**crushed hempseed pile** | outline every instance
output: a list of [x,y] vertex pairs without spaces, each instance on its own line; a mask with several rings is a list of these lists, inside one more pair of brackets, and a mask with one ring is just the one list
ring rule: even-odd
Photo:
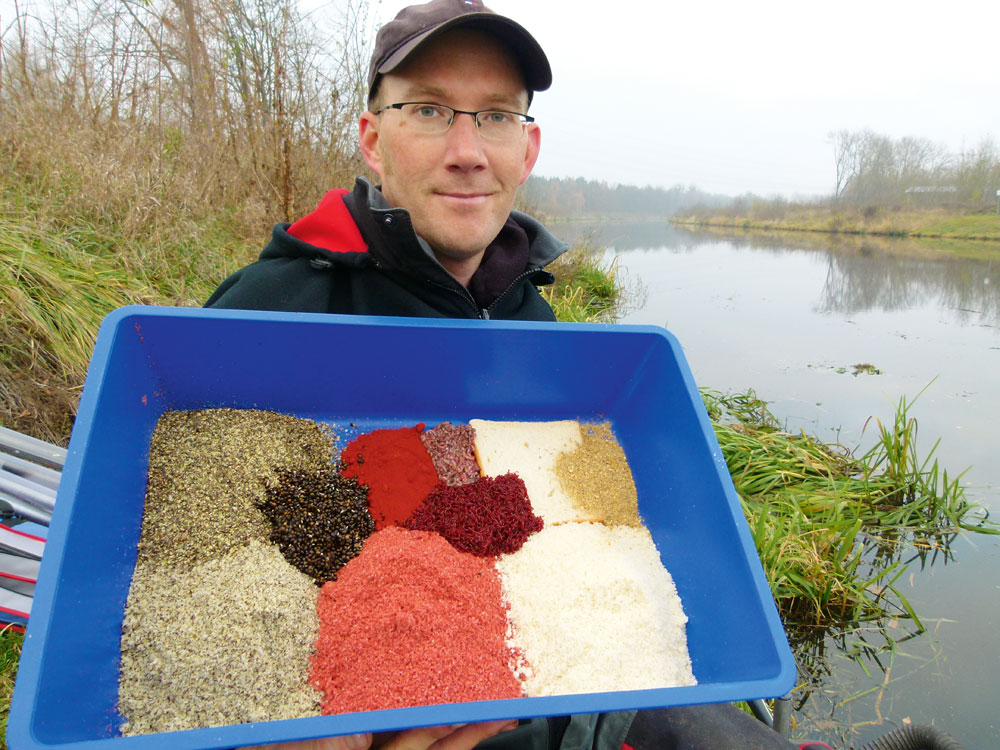
[[317,590],[308,577],[291,567],[274,546],[253,542],[219,559],[205,562],[177,576],[141,576],[133,580],[123,626],[119,710],[128,722],[121,728],[124,736],[317,715],[320,695],[308,682],[309,664],[318,627],[314,606]]
[[440,480],[446,484],[454,486],[469,484],[481,477],[474,450],[475,431],[470,425],[455,425],[449,422],[443,422],[435,427],[421,433],[420,438],[431,457]]
[[313,579],[318,586],[335,579],[341,567],[360,553],[365,540],[373,533],[375,524],[368,510],[367,490],[354,479],[341,476],[331,467],[322,470],[306,471],[278,469],[276,479],[268,488],[259,506],[271,525],[270,540],[276,544],[288,562]]
[[542,519],[534,515],[523,481],[515,474],[510,473],[494,478],[482,477],[473,483],[460,486],[438,485],[405,523],[405,528],[438,532],[458,550],[485,557],[518,551],[531,534],[540,530],[543,525]]
[[580,424],[582,444],[561,454],[555,462],[555,471],[562,489],[571,499],[574,505],[586,514],[611,526],[620,525],[635,527],[641,526],[636,489],[624,452],[615,437],[608,423]]

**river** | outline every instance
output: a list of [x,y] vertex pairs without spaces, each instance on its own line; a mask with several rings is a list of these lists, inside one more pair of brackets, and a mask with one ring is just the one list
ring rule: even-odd
[[[997,436],[1000,423],[1000,249],[989,243],[968,243],[959,249],[909,241],[802,234],[769,235],[693,233],[665,224],[610,224],[554,224],[555,233],[570,241],[586,236],[616,262],[635,302],[620,322],[666,326],[679,339],[698,385],[730,393],[752,388],[791,432],[801,431],[851,447],[867,447],[873,440],[869,417],[892,421],[895,405],[902,396],[913,402],[910,414],[918,419],[921,455],[926,456],[940,437],[934,455],[952,476],[966,469],[962,482],[968,498],[1000,517],[1000,465]],[[877,658],[849,653],[880,642],[876,633],[852,633],[840,643],[828,642],[819,687],[796,693],[795,735],[824,740],[839,750],[861,745],[907,722],[937,725],[969,749],[1000,747],[1000,628],[1000,539],[964,533],[954,543],[952,561],[913,562],[898,583],[928,630],[907,640],[909,622],[889,623],[888,632],[901,642]],[[855,364],[872,364],[880,374],[853,374]]]

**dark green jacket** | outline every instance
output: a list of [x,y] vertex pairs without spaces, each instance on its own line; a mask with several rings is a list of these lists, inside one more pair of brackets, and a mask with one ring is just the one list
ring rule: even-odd
[[327,193],[317,210],[292,224],[280,223],[273,229],[273,237],[256,262],[240,270],[224,281],[206,303],[206,307],[420,317],[485,318],[552,321],[556,318],[535,287],[553,283],[554,277],[542,268],[566,250],[566,245],[552,236],[541,224],[521,212],[513,212],[466,289],[439,264],[427,244],[414,233],[407,210],[390,207],[377,189],[359,177],[353,192],[337,190]]

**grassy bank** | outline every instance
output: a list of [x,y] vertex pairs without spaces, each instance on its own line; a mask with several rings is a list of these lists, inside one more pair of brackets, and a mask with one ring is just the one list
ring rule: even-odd
[[813,232],[835,234],[987,241],[1000,241],[1000,215],[993,213],[974,213],[937,207],[857,206],[776,204],[761,202],[741,212],[722,211],[707,213],[695,213],[672,217],[671,222],[680,226],[770,231]]

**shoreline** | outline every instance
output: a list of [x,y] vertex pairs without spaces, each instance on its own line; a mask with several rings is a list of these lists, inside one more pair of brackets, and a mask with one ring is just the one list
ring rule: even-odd
[[676,226],[704,229],[735,229],[771,232],[804,232],[831,235],[866,236],[898,238],[958,240],[995,243],[1000,241],[1000,214],[968,214],[944,210],[918,211],[880,207],[876,209],[853,209],[841,212],[789,208],[782,216],[763,218],[745,215],[729,216],[719,214],[703,216],[673,216],[669,222]]

